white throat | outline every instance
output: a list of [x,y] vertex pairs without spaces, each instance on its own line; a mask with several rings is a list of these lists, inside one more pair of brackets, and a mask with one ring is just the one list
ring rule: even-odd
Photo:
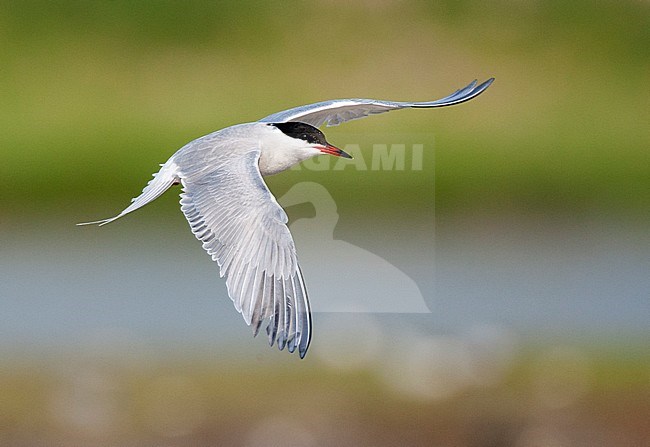
[[276,174],[288,169],[292,166],[312,157],[321,154],[321,151],[305,141],[300,139],[289,137],[281,131],[273,126],[265,125],[266,129],[262,129],[262,135],[260,138],[260,145],[261,153],[259,163],[260,173],[264,176]]

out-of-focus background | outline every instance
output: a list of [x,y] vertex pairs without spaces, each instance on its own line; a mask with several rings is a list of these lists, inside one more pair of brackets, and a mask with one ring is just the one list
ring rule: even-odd
[[[0,1],[0,174],[0,446],[157,445],[325,446],[394,445],[483,446],[650,446],[650,131],[650,4],[645,1],[532,0],[412,2],[399,1],[235,2]],[[256,340],[234,309],[215,267],[190,232],[178,206],[178,188],[137,213],[101,229],[73,224],[114,215],[139,193],[157,167],[186,142],[212,131],[298,105],[333,98],[359,97],[422,101],[442,97],[473,80],[497,79],[481,97],[460,106],[435,110],[400,111],[325,129],[330,142],[359,150],[355,163],[330,169],[302,168],[267,179],[277,197],[305,180],[323,185],[337,207],[327,229],[315,203],[288,207],[291,221],[313,230],[296,235],[300,255],[329,265],[305,280],[326,285],[310,296],[315,307],[326,309],[328,282],[336,291],[344,272],[356,298],[387,300],[375,262],[352,262],[350,257],[317,252],[320,239],[383,261],[416,285],[431,313],[315,313],[313,344],[305,360],[267,347],[263,336]],[[405,156],[403,170],[385,160],[372,169],[373,157],[387,147]],[[417,147],[423,148],[421,165],[413,161]],[[389,298],[400,304],[400,292]]]

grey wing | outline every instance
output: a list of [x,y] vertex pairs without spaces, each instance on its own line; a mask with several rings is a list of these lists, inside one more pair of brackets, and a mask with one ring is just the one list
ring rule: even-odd
[[268,319],[267,332],[271,347],[275,341],[279,349],[286,347],[292,353],[297,347],[301,358],[306,354],[311,339],[311,311],[302,275],[298,265],[294,242],[286,224],[287,216],[263,181],[258,167],[259,149],[255,149],[229,161],[209,173],[194,177],[181,177],[183,192],[181,196],[181,208],[187,219],[195,236],[202,241],[203,247],[219,265],[221,276],[225,276],[229,295],[248,325],[252,325],[256,336],[263,321]]
[[479,85],[476,80],[465,87],[441,99],[424,102],[398,102],[368,99],[349,99],[331,100],[297,107],[276,113],[261,119],[260,122],[278,122],[299,121],[318,127],[325,123],[329,126],[334,126],[350,120],[358,119],[374,114],[406,108],[428,108],[448,106],[468,101],[485,91],[495,79],[491,78]]

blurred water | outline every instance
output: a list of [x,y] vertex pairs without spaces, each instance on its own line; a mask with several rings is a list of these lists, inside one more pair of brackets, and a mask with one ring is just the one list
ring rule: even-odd
[[[648,335],[650,308],[650,239],[646,231],[599,223],[573,226],[544,223],[509,225],[483,223],[479,225],[439,225],[435,233],[435,250],[432,254],[400,249],[399,239],[385,238],[375,246],[359,244],[354,232],[339,234],[337,238],[355,240],[359,248],[383,258],[416,284],[432,314],[368,313],[328,319],[327,313],[316,313],[313,350],[318,352],[321,341],[371,319],[382,338],[403,337],[406,332],[415,338],[447,334],[469,334],[477,328],[499,328],[523,337],[577,340],[617,340]],[[46,233],[25,225],[5,227],[1,236],[0,283],[0,348],[5,352],[44,352],[54,349],[95,349],[137,344],[183,350],[206,346],[224,347],[227,343],[241,349],[264,349],[264,340],[252,340],[250,332],[232,306],[217,270],[179,218],[155,228],[146,221],[132,222],[97,229],[77,228],[70,224],[53,222]],[[335,260],[341,271],[359,272],[366,295],[377,300],[401,299],[370,278],[354,260],[342,257]],[[318,248],[318,239],[306,240],[308,233],[296,232],[297,243],[308,265],[319,260],[307,253]],[[308,284],[335,281],[330,272],[306,265]],[[310,295],[316,309],[329,298],[326,290],[319,286]],[[326,250],[322,256],[334,255]]]
[[[321,263],[355,275],[362,284],[331,288],[332,293],[365,293],[364,302],[401,300],[383,279],[371,280],[377,265],[390,264],[389,275],[401,283],[415,284],[430,313],[378,312],[315,312],[313,340],[307,360],[269,349],[265,339],[255,340],[226,295],[223,281],[180,215],[156,220],[144,213],[103,228],[81,228],[54,220],[47,225],[13,222],[2,226],[0,270],[0,411],[7,422],[0,432],[0,445],[442,445],[616,445],[647,445],[647,336],[650,246],[646,231],[600,222],[566,222],[473,218],[452,222],[408,219],[338,224],[334,235],[319,215],[295,219],[295,237],[304,261],[308,285],[336,281],[331,269],[318,269]],[[358,265],[358,257],[336,257],[336,250],[319,251],[323,244],[362,254],[371,265]],[[314,307],[330,297],[326,286],[310,290]],[[615,352],[613,357],[600,357],[602,351]]]

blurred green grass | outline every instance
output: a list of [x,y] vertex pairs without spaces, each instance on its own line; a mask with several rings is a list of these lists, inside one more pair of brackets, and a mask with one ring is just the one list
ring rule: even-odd
[[[650,133],[647,128],[650,94],[646,85],[650,68],[650,7],[644,2],[577,1],[569,3],[552,0],[485,3],[469,0],[458,2],[385,2],[378,5],[326,1],[296,4],[245,2],[8,1],[0,2],[0,150],[3,176],[10,186],[1,197],[6,218],[42,209],[54,212],[89,203],[119,208],[142,189],[153,170],[185,142],[227,125],[253,120],[287,107],[335,97],[373,97],[391,99],[428,99],[443,96],[473,80],[495,76],[498,80],[482,97],[458,107],[433,111],[404,111],[325,130],[330,140],[346,142],[346,131],[362,138],[361,144],[378,142],[374,135],[390,129],[402,134],[427,132],[426,149],[435,148],[435,157],[425,154],[424,174],[393,173],[345,171],[328,173],[332,192],[364,184],[356,199],[377,207],[405,206],[419,199],[402,192],[426,187],[435,173],[437,212],[481,212],[623,214],[645,217],[650,206]],[[313,179],[313,174],[302,171],[269,181],[278,189],[286,188],[299,179]]]

